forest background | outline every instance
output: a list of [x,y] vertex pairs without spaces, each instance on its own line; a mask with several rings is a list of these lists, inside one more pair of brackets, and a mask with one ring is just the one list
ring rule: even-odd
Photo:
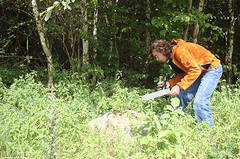
[[[153,137],[146,142],[142,138],[139,147],[130,149],[132,156],[148,157],[152,155],[156,157],[161,154],[163,158],[182,157],[199,157],[234,158],[239,157],[239,140],[239,126],[239,108],[237,110],[240,80],[240,67],[239,63],[240,57],[240,0],[160,0],[133,0],[129,1],[111,0],[84,0],[80,1],[74,0],[30,0],[0,0],[0,21],[1,25],[0,34],[0,83],[1,115],[0,155],[4,157],[25,157],[30,158],[34,156],[42,158],[41,154],[52,156],[57,152],[58,157],[67,158],[104,158],[106,154],[115,158],[125,157],[129,155],[119,143],[114,147],[99,144],[104,148],[99,151],[97,144],[91,145],[88,141],[97,136],[86,135],[84,125],[91,119],[107,112],[131,109],[148,114],[151,130],[149,135]],[[217,108],[213,108],[216,112],[216,119],[219,119],[216,128],[212,130],[212,134],[219,134],[220,138],[214,138],[216,142],[213,146],[207,137],[201,140],[204,144],[199,144],[196,140],[182,143],[182,133],[179,133],[176,122],[182,122],[173,120],[169,117],[165,119],[169,122],[167,126],[159,120],[166,112],[154,101],[145,104],[138,96],[148,92],[156,86],[156,82],[166,74],[166,65],[155,61],[147,55],[147,51],[152,41],[156,39],[165,39],[169,41],[179,38],[197,43],[207,48],[222,61],[224,72],[223,76],[213,100],[221,106]],[[61,118],[58,131],[63,133],[55,138],[49,134],[49,140],[44,135],[56,130],[52,128],[53,122],[47,126],[44,122],[54,121],[57,114]],[[171,130],[164,137],[165,142],[156,140],[155,131],[159,132],[160,128],[153,124],[160,122],[163,129]],[[81,143],[65,136],[73,129],[72,136],[80,138],[85,145],[81,147]],[[203,135],[187,124],[180,129],[189,129],[196,134],[195,139]],[[170,102],[162,98],[159,102],[164,105]],[[63,143],[70,140],[72,145],[68,147]],[[87,153],[90,144],[95,151]],[[227,122],[232,123],[226,128],[221,127]],[[53,147],[50,141],[54,141],[58,147]],[[79,130],[83,131],[78,135],[75,131]],[[69,119],[67,115],[73,118],[75,114],[76,119]],[[73,127],[79,123],[77,130]],[[40,137],[44,143],[39,144]],[[225,112],[230,116],[223,117]],[[37,126],[37,130],[29,128]],[[189,132],[184,138],[191,136]],[[105,139],[99,137],[99,142]],[[221,132],[226,132],[230,131],[228,135]],[[60,114],[65,110],[67,114]],[[42,114],[51,114],[46,117]],[[171,136],[177,141],[173,142]],[[170,76],[175,75],[171,71]],[[189,114],[193,114],[191,108]],[[195,149],[190,145],[196,145]],[[16,120],[11,121],[9,117]],[[227,103],[229,107],[225,107]]]
[[[163,65],[148,58],[147,51],[151,42],[156,39],[164,39],[169,40],[181,38],[187,41],[199,43],[208,49],[219,58],[224,66],[224,78],[230,83],[236,83],[239,78],[239,37],[240,27],[239,8],[240,2],[236,0],[230,1],[186,1],[132,1],[127,3],[123,1],[71,1],[39,1],[39,12],[44,34],[47,42],[47,46],[55,69],[62,70],[62,69],[74,72],[86,72],[99,80],[100,78],[113,77],[118,71],[122,72],[124,81],[128,81],[129,85],[138,85],[150,87],[153,85],[154,77],[165,74]],[[46,68],[47,61],[46,54],[42,48],[32,8],[32,4],[28,1],[8,1],[1,1],[1,35],[0,48],[1,62],[1,66],[11,66],[10,68],[22,66],[28,69],[33,69]]]

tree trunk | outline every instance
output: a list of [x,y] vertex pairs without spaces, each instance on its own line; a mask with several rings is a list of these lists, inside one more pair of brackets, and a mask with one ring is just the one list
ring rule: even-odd
[[39,34],[42,47],[45,54],[47,58],[48,70],[48,86],[51,88],[53,88],[53,63],[52,56],[51,52],[49,48],[49,42],[47,38],[45,29],[43,24],[40,19],[38,8],[36,1],[37,0],[32,0],[32,4],[34,16],[36,22],[37,28]]
[[[197,43],[197,39],[199,31],[199,24],[195,24],[193,35],[193,42],[196,43]],[[199,10],[201,12],[202,12],[204,5],[204,0],[200,0],[199,3],[198,11]]]
[[[98,15],[98,5],[97,1],[94,5],[94,13],[93,28],[93,37],[96,42],[97,42],[97,29]],[[97,46],[95,45],[93,49],[94,55],[94,60],[96,58],[97,54]]]
[[229,16],[230,20],[230,24],[228,34],[228,53],[226,57],[226,65],[228,66],[227,77],[227,83],[230,84],[232,83],[232,73],[233,75],[232,68],[232,61],[233,53],[234,33],[234,29],[235,21],[233,5],[235,1],[233,0],[229,0],[228,2]]
[[56,116],[55,103],[54,87],[53,80],[53,63],[52,56],[51,52],[49,48],[49,42],[47,38],[46,33],[44,26],[44,25],[40,19],[40,17],[36,0],[32,0],[32,4],[34,17],[36,22],[37,29],[39,34],[42,47],[47,58],[48,70],[48,87],[50,88],[51,96],[51,107],[49,111],[50,116],[49,118],[51,123],[50,124],[50,134],[51,138],[50,145],[50,150],[48,150],[49,152],[50,158],[52,158],[56,159],[56,151],[55,149],[56,145],[55,140],[56,135],[55,128],[56,121],[55,116]]
[[[151,34],[148,28],[146,28],[146,35],[145,42],[146,46],[146,50],[147,52],[151,44]],[[151,18],[150,13],[151,13],[150,0],[146,0],[147,5],[146,8],[146,16],[147,22],[151,23],[149,22],[151,22]],[[149,65],[150,61],[149,59],[151,58],[147,58],[145,62],[144,70],[143,72],[144,74],[148,74],[149,70]],[[145,87],[146,86],[148,81],[147,82],[147,78],[144,82]]]
[[[86,33],[87,35],[88,31],[88,17],[87,4],[86,0],[83,0],[83,6],[81,10],[83,19],[83,24],[82,28],[85,34]],[[83,65],[88,64],[89,62],[89,54],[88,52],[89,48],[89,44],[88,40],[83,38],[82,40],[83,50]]]
[[[147,22],[151,23],[149,22],[151,22],[150,12],[151,14],[150,1],[151,0],[146,0],[147,5],[146,8],[146,14]],[[146,31],[146,37],[145,41],[147,48],[150,46],[151,40],[150,42],[151,38],[151,35],[149,30],[147,26]]]
[[[114,42],[115,52],[118,58],[118,69],[120,65],[120,57],[118,49],[117,36],[117,32],[114,32]],[[116,17],[117,13],[115,12],[117,12],[115,8],[114,10],[115,14],[114,13],[113,20],[113,25],[116,29]],[[118,1],[119,0],[115,0],[114,5],[117,6],[118,4],[117,5]]]
[[[113,39],[114,38],[110,37],[109,42],[110,43],[109,46],[109,52],[113,52]],[[110,22],[109,22],[107,14],[104,15],[105,19],[107,25],[110,26]],[[110,63],[111,60],[111,56],[108,56],[109,65],[111,62]]]
[[[186,24],[184,34],[184,40],[187,41],[188,39],[188,38],[189,24]],[[192,0],[188,0],[187,11],[188,16],[192,7]]]

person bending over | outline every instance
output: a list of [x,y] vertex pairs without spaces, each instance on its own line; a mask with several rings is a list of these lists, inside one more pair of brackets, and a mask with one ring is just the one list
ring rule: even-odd
[[166,88],[170,88],[169,96],[176,96],[180,101],[180,105],[184,111],[191,100],[195,97],[193,104],[193,108],[199,124],[202,121],[207,121],[210,127],[214,126],[214,122],[212,117],[212,113],[209,106],[211,97],[216,87],[218,82],[222,75],[222,67],[219,59],[218,59],[208,50],[202,46],[197,44],[185,41],[181,39],[173,40],[172,39],[171,43],[165,40],[156,40],[150,45],[149,53],[155,57],[157,61],[163,62],[167,62],[171,66],[172,70],[176,73],[176,77],[165,81],[158,81],[158,87],[166,83]]

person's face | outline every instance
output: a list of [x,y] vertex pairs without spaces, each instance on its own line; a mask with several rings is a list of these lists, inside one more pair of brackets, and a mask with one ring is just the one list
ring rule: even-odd
[[153,49],[152,54],[155,58],[156,60],[162,62],[166,62],[167,58],[167,57],[162,54],[163,53],[156,51],[158,50],[154,50]]

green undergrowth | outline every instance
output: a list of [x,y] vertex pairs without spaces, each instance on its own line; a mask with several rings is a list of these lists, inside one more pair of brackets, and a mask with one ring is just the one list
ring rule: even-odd
[[[56,152],[56,157],[64,159],[91,159],[95,158],[102,159],[115,159],[119,158],[123,159],[164,158],[199,158],[203,159],[210,158],[239,158],[240,154],[239,150],[240,146],[240,108],[239,89],[231,89],[223,84],[219,88],[213,95],[211,103],[215,126],[210,129],[205,128],[206,123],[196,124],[194,114],[190,104],[186,115],[180,109],[176,110],[174,108],[178,102],[175,98],[160,98],[148,101],[143,101],[140,96],[154,90],[146,90],[138,88],[128,88],[119,80],[103,80],[97,83],[95,87],[91,87],[87,82],[77,75],[68,76],[64,80],[60,80],[55,83],[55,97],[54,101],[46,86],[37,80],[37,73],[34,72],[17,79],[8,88],[0,79],[0,158],[53,158],[52,154]],[[118,138],[95,133],[88,128],[89,121],[108,112],[123,111],[125,110],[133,110],[138,112],[144,114],[143,118],[134,124],[133,128],[136,133],[132,138],[128,138],[119,132]],[[142,130],[146,131],[144,137],[140,133]]]

